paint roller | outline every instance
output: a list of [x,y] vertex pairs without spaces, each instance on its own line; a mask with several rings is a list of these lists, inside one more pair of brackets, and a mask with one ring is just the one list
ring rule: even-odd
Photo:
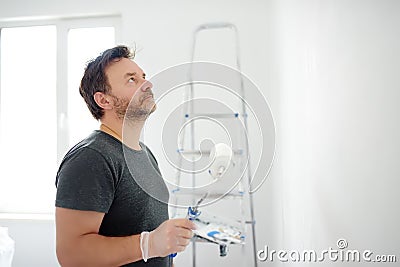
[[218,143],[211,149],[210,153],[210,157],[212,161],[209,168],[208,173],[212,176],[214,180],[220,179],[225,173],[228,168],[232,162],[232,158],[233,152],[231,148],[231,147],[224,143]]

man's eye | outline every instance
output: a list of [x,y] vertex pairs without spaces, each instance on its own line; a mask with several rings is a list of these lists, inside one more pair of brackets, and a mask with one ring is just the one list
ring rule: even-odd
[[132,76],[131,78],[129,78],[128,82],[135,82],[135,80]]

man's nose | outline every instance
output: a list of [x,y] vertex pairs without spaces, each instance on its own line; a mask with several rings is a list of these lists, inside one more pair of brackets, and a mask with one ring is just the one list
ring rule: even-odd
[[153,85],[150,81],[146,80],[145,80],[142,85],[141,88],[142,91],[145,92],[151,90],[153,87]]

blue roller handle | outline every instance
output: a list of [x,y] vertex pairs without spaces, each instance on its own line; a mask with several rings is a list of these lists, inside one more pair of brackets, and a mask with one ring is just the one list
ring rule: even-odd
[[198,208],[195,208],[189,207],[188,209],[188,213],[187,215],[189,220],[194,220],[202,213],[198,210],[196,209]]

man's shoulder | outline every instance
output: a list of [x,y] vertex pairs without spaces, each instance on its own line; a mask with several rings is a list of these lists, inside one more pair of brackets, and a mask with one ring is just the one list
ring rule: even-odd
[[114,155],[118,155],[122,150],[121,145],[118,145],[118,142],[112,137],[102,131],[96,130],[87,137],[78,143],[69,150],[63,159],[65,160],[75,155],[94,155],[108,159]]

